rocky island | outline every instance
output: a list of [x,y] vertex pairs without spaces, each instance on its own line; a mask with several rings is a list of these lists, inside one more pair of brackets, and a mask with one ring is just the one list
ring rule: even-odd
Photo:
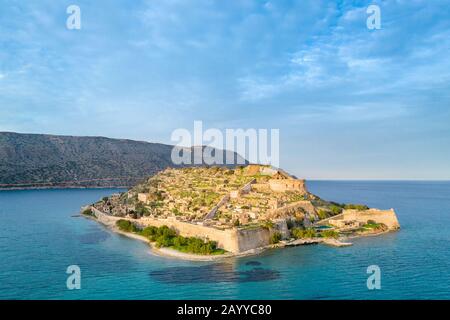
[[380,210],[357,204],[342,204],[324,200],[308,191],[304,180],[295,177],[280,169],[262,165],[248,165],[234,168],[216,167],[169,168],[153,176],[125,192],[106,197],[91,205],[83,208],[83,214],[93,218],[123,234],[149,242],[157,252],[187,259],[208,260],[238,255],[255,254],[267,248],[280,247],[323,242],[327,244],[338,246],[351,245],[344,240],[357,236],[374,235],[398,229],[400,227],[394,210]]

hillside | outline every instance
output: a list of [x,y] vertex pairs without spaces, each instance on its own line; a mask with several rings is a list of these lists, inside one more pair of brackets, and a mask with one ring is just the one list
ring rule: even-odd
[[134,185],[142,179],[168,167],[174,167],[170,157],[173,146],[169,145],[121,139],[114,139],[102,137],[90,137],[62,136],[39,134],[24,134],[8,132],[0,132],[0,188],[43,187],[65,186],[69,187],[130,186]]

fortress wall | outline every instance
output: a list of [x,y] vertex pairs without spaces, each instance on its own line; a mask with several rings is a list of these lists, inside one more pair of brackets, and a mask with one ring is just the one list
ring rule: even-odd
[[274,227],[274,231],[281,233],[282,239],[289,239],[290,237],[290,232],[287,225],[286,219],[280,219],[275,223]]
[[219,202],[210,212],[205,215],[204,219],[213,219],[216,214],[219,208],[227,203],[230,199],[230,195],[225,195]]
[[160,227],[164,225],[174,228],[179,234],[185,237],[198,237],[207,240],[216,241],[219,247],[234,253],[239,251],[237,242],[236,229],[230,229],[222,230],[206,226],[184,222],[173,219],[163,219],[141,218],[135,222],[141,226],[139,227],[153,226]]
[[286,220],[280,218],[275,224],[273,230],[269,230],[261,227],[254,229],[241,229],[237,231],[237,241],[240,253],[241,252],[266,246],[270,244],[271,235],[275,232],[281,233],[282,238],[286,239],[290,237],[290,233],[287,226]]
[[270,230],[262,228],[256,229],[242,229],[237,231],[237,241],[239,252],[241,252],[261,247],[268,245],[270,242]]
[[105,225],[110,226],[115,226],[116,221],[120,219],[120,218],[109,215],[106,214],[93,207],[91,207],[91,209],[93,213],[99,222]]
[[[199,237],[207,240],[216,241],[219,247],[233,253],[237,253],[265,246],[270,243],[270,234],[269,230],[263,228],[251,229],[231,229],[221,230],[207,226],[199,225],[173,220],[140,219],[146,224],[149,225],[159,226],[166,225],[173,228],[178,231],[180,235],[187,237]],[[280,231],[284,237],[284,229],[280,226]]]
[[[150,226],[160,227],[165,225],[175,229],[181,235],[187,237],[197,237],[217,242],[219,247],[229,252],[236,253],[265,246],[270,243],[270,231],[264,228],[250,229],[247,230],[243,229],[239,230],[234,228],[230,229],[222,230],[206,226],[184,222],[173,219],[161,219],[147,218],[135,219],[110,216],[92,207],[92,209],[98,221],[108,226],[115,227],[116,222],[121,219],[130,221],[140,228],[144,228]],[[284,238],[284,231],[287,227],[283,228],[282,223],[275,225],[276,230],[282,233]]]
[[305,184],[305,180],[293,179],[270,179],[269,182],[270,189],[273,191],[278,192],[295,191],[303,193],[307,193],[306,185]]
[[361,211],[352,209],[350,210],[344,210],[343,213],[338,216],[330,218],[330,220],[335,220],[339,219],[344,220],[354,220],[365,224],[369,220],[373,220],[378,223],[382,223],[386,225],[390,230],[394,230],[400,228],[400,225],[397,218],[394,209],[386,210],[372,209]]

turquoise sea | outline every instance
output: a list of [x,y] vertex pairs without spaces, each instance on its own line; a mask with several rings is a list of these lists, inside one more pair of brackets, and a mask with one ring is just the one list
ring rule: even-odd
[[[219,263],[187,262],[153,255],[146,244],[112,233],[94,221],[74,216],[81,206],[118,191],[116,189],[0,191],[0,299],[450,299],[450,182],[424,182],[308,181],[309,190],[326,199],[341,202],[363,203],[377,208],[395,208],[402,228],[399,232],[355,240],[352,247],[339,248],[317,245],[267,251],[262,255],[229,260]],[[66,267],[77,264],[81,270],[81,290],[68,290],[66,286]],[[366,285],[367,275],[366,270],[369,265],[378,265],[381,270],[381,290],[368,290]]]

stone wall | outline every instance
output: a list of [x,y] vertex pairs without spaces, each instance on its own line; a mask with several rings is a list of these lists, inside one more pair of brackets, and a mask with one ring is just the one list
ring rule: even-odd
[[243,229],[237,230],[237,240],[239,252],[246,251],[266,246],[270,244],[271,235],[275,232],[280,232],[282,239],[286,239],[290,237],[290,233],[285,219],[280,219],[274,223],[274,227],[271,230],[261,227],[253,229]]
[[211,211],[207,213],[204,218],[205,220],[209,219],[213,219],[215,216],[219,208],[224,205],[229,201],[230,197],[230,195],[225,195],[219,202],[219,203],[210,210]]
[[341,214],[321,221],[320,224],[325,224],[332,220],[352,220],[357,221],[363,223],[367,223],[368,220],[372,220],[378,223],[382,223],[386,225],[389,230],[395,230],[401,228],[394,210],[393,209],[387,210],[372,209],[360,211],[352,209],[350,210],[344,210]]
[[122,219],[121,218],[109,215],[106,214],[93,207],[91,207],[91,209],[93,213],[99,222],[105,225],[110,226],[115,226],[116,221],[120,219]]
[[160,227],[165,225],[174,229],[181,235],[187,237],[196,237],[217,242],[218,247],[233,253],[237,253],[266,246],[270,243],[270,237],[272,232],[277,231],[281,233],[283,238],[287,237],[289,232],[285,221],[280,221],[275,224],[273,231],[268,230],[260,227],[253,229],[239,229],[235,228],[223,230],[198,224],[179,221],[173,218],[165,219],[159,219],[144,217],[140,219],[136,219],[116,217],[105,214],[92,207],[93,212],[97,218],[98,221],[108,226],[115,227],[116,221],[121,219],[130,221],[140,228],[144,228],[148,226]]
[[270,189],[273,191],[278,192],[295,191],[303,193],[307,193],[306,185],[305,184],[305,180],[295,179],[270,179],[269,182]]
[[144,218],[146,217],[134,221],[139,227],[143,228],[147,226],[153,226],[160,227],[164,225],[173,228],[181,235],[185,237],[197,237],[206,240],[216,241],[219,247],[234,253],[239,252],[239,247],[237,241],[236,229],[227,229],[223,230],[198,224],[180,221],[171,218],[165,219]]
[[244,229],[237,231],[236,235],[237,235],[238,252],[242,252],[261,247],[268,245],[270,242],[270,230],[262,228],[257,229]]

